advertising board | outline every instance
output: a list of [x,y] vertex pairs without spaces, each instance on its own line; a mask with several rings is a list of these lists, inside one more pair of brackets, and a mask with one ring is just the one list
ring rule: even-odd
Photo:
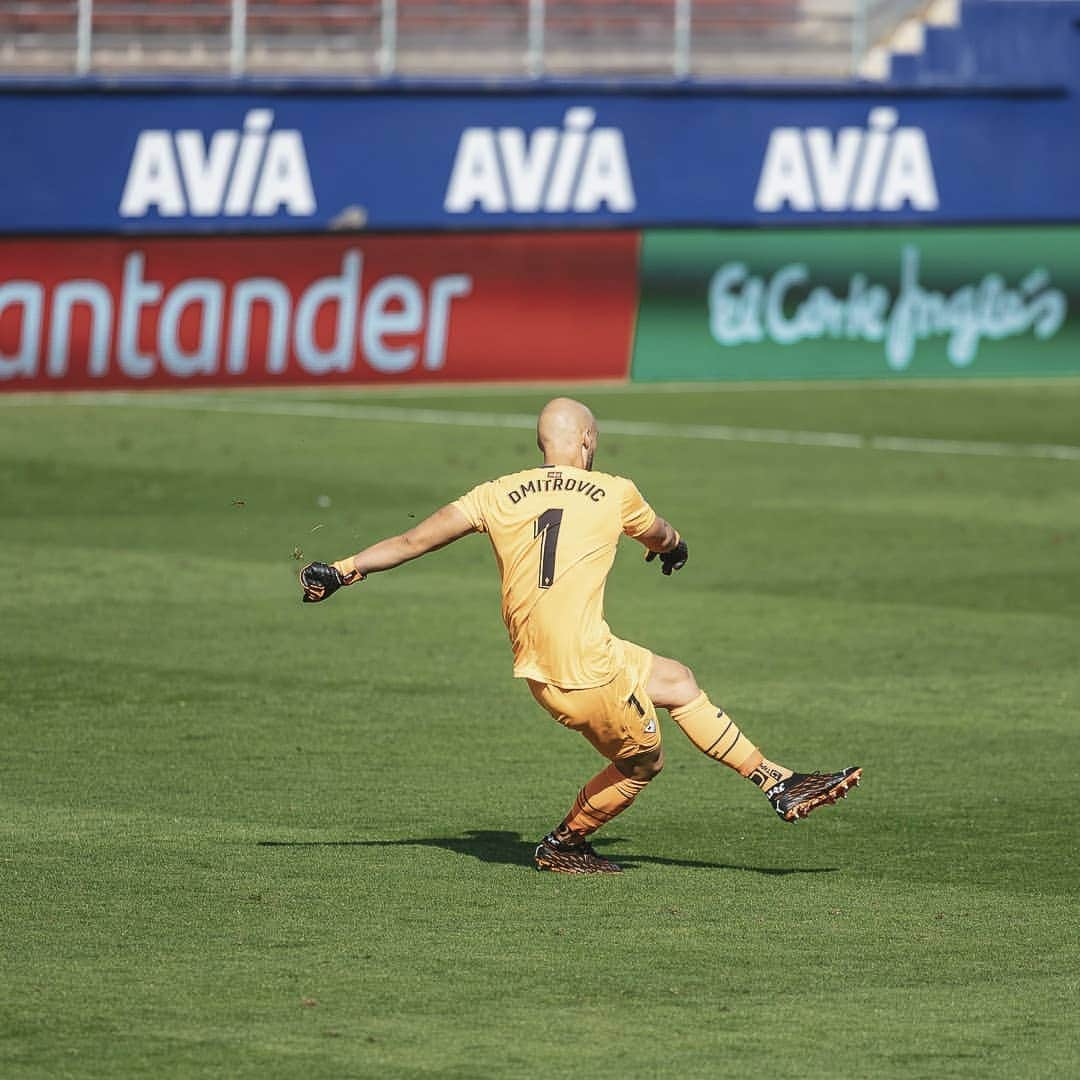
[[618,233],[337,237],[0,240],[0,391],[30,389],[173,387],[448,381],[625,379],[635,311],[638,236]]
[[731,380],[1080,374],[1080,227],[888,230],[671,231],[646,233],[642,248],[640,307],[632,369],[634,380]]
[[38,90],[0,93],[0,129],[5,132],[4,168],[0,173],[0,233],[51,232],[169,233],[321,231],[337,228],[386,230],[619,228],[806,224],[937,223],[1080,220],[1080,140],[1080,99],[1068,93],[824,91],[573,92],[566,88],[532,93],[434,92],[169,92],[118,88],[70,93]]

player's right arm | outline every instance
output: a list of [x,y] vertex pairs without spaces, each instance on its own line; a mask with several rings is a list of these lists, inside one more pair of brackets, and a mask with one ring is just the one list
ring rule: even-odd
[[668,522],[658,516],[651,528],[636,538],[649,550],[644,559],[649,563],[659,556],[663,575],[668,576],[674,571],[681,570],[686,563],[688,556],[688,549],[686,543]]
[[668,577],[674,571],[681,570],[688,558],[688,550],[685,542],[671,524],[654,512],[633,483],[626,483],[622,507],[623,530],[647,548],[646,561],[651,561],[659,556],[663,574]]
[[305,566],[300,576],[305,602],[315,602],[325,599],[339,588],[363,580],[368,574],[389,570],[444,546],[477,530],[458,506],[449,503],[406,532],[383,540],[348,558],[332,564],[314,563]]
[[645,532],[633,537],[646,547],[651,554],[658,554],[670,551],[680,542],[679,533],[664,519],[657,515],[652,525]]

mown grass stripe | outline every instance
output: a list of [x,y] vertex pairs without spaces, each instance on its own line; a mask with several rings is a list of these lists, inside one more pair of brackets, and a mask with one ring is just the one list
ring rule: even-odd
[[[602,421],[603,433],[648,438],[674,438],[811,447],[967,456],[1025,458],[1080,461],[1080,446],[969,441],[878,435],[865,436],[856,433],[736,427],[724,425],[676,424],[611,419]],[[80,407],[127,407],[267,416],[281,416],[487,428],[534,429],[536,420],[532,414],[479,412],[357,404],[345,406],[318,402],[258,400],[225,400],[201,397],[128,394],[121,392],[46,399],[25,397],[8,400],[5,404],[55,404]]]

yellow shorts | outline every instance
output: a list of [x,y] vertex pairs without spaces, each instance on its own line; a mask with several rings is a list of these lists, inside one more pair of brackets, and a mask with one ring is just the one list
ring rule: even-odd
[[655,706],[646,692],[653,662],[653,653],[633,643],[616,639],[616,647],[621,659],[617,676],[604,686],[582,689],[565,689],[528,679],[528,684],[533,696],[560,724],[583,734],[603,756],[613,761],[652,751],[660,747],[661,737]]

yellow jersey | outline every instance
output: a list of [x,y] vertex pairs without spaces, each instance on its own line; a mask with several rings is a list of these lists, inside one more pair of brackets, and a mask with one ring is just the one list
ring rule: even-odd
[[618,671],[617,644],[603,616],[604,589],[620,535],[640,536],[652,526],[657,516],[630,479],[568,466],[539,466],[482,483],[453,503],[477,530],[488,533],[502,579],[502,613],[512,644],[515,677],[532,679],[569,690],[606,685]]

